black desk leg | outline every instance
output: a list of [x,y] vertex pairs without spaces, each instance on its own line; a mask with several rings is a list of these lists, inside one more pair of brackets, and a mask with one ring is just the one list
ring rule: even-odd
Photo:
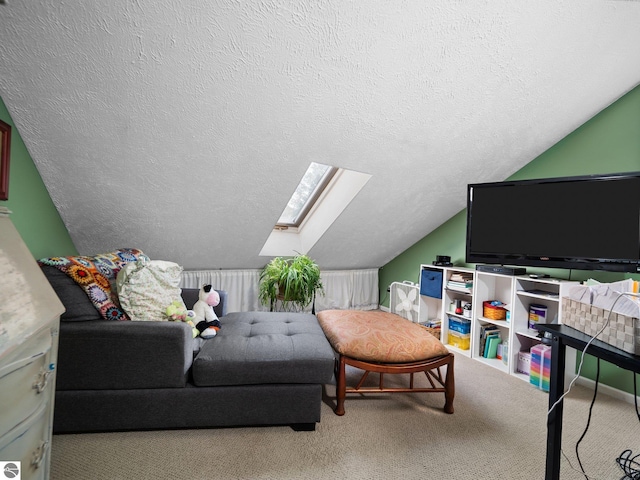
[[[560,464],[562,432],[563,401],[557,404],[552,412],[548,415],[547,426],[547,442],[546,467],[545,480],[559,480],[560,476]],[[549,400],[549,409],[563,395],[564,391],[565,358],[566,348],[561,338],[555,335],[552,340],[550,383]]]

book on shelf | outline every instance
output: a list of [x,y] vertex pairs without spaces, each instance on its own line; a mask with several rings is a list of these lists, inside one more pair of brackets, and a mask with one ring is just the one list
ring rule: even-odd
[[473,280],[473,275],[468,273],[454,272],[456,273],[452,273],[449,279],[452,281],[465,283],[468,282],[472,282]]
[[487,333],[485,340],[484,352],[483,352],[482,356],[485,358],[490,358],[489,353],[491,347],[491,343],[493,338],[497,338],[501,341],[501,337],[500,332],[492,332],[488,334]]
[[472,289],[468,288],[449,287],[448,287],[446,288],[450,291],[452,291],[466,294],[470,294],[472,293]]
[[441,320],[439,319],[432,319],[424,322],[420,322],[420,324],[426,327],[433,328],[440,328],[441,326]]
[[497,357],[497,348],[498,344],[502,341],[499,332],[498,334],[489,336],[487,339],[486,344],[485,358],[491,359]]
[[451,290],[459,291],[465,293],[470,293],[472,292],[473,284],[472,282],[459,282],[451,281],[452,280],[448,281],[446,287]]
[[486,357],[487,349],[488,346],[487,339],[496,336],[500,337],[500,330],[496,325],[488,324],[481,326],[480,331],[479,351],[478,352],[479,356]]
[[525,293],[541,296],[553,298],[558,298],[559,294],[555,292],[551,292],[543,290],[537,289],[533,290],[525,290]]

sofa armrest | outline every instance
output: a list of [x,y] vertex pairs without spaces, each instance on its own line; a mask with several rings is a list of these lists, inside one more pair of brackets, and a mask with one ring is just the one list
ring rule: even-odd
[[193,359],[194,340],[191,327],[181,322],[141,322],[96,320],[83,322],[62,322],[60,327],[59,350],[56,386],[57,390],[113,390],[184,387]]
[[227,313],[227,292],[222,290],[216,290],[219,294],[220,298],[220,302],[215,308],[214,306],[214,310],[219,318],[224,317]]

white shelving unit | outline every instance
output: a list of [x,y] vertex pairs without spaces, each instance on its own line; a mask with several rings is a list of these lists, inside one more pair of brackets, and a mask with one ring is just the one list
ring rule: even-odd
[[[579,282],[564,281],[548,279],[532,279],[526,276],[519,276],[514,279],[514,288],[515,294],[512,306],[512,313],[515,320],[512,340],[513,350],[516,355],[518,351],[527,351],[534,345],[540,342],[536,330],[529,329],[529,311],[532,304],[540,305],[546,308],[546,323],[562,323],[561,299],[568,295],[568,289]],[[512,360],[513,367],[511,373],[527,381],[529,376],[517,372],[516,365],[517,357]]]
[[[421,265],[420,270],[420,291],[423,292],[422,279],[422,271],[426,269],[441,272],[442,276],[441,294],[441,298],[437,298],[425,295],[420,295],[421,303],[427,305],[429,313],[428,320],[436,319],[441,322],[441,340],[449,349],[467,356],[471,356],[471,345],[466,349],[455,346],[449,343],[449,317],[455,318],[463,322],[471,322],[473,309],[468,310],[469,314],[456,314],[452,307],[458,299],[461,303],[470,303],[473,308],[473,288],[465,289],[456,289],[448,287],[447,285],[453,274],[462,274],[469,275],[473,278],[475,274],[475,270],[462,267],[447,267],[428,265]],[[470,336],[470,345],[472,342],[472,336]]]
[[[472,357],[504,372],[529,382],[529,376],[517,371],[518,354],[522,351],[528,352],[532,346],[542,343],[536,330],[529,328],[530,308],[532,304],[542,306],[546,311],[546,317],[544,323],[561,323],[561,314],[560,301],[570,286],[576,283],[567,281],[547,278],[532,278],[526,275],[520,276],[514,276],[476,271],[474,295],[477,300],[474,312],[474,322],[472,327],[473,339],[478,345],[480,338],[480,331],[482,326],[490,323],[496,325],[500,328],[502,341],[508,341],[508,351],[505,359],[501,360],[482,358],[478,348],[472,348]],[[510,315],[506,320],[490,320],[483,316],[483,301],[499,301],[506,304]]]
[[[532,346],[541,343],[536,330],[529,328],[529,313],[531,304],[539,305],[546,309],[545,323],[562,323],[560,301],[571,286],[578,283],[550,278],[532,278],[528,275],[514,276],[480,271],[463,267],[446,267],[424,264],[420,266],[421,284],[423,270],[439,271],[442,275],[441,298],[420,294],[420,307],[423,312],[421,319],[438,319],[441,323],[441,340],[450,349],[503,372],[529,382],[529,377],[517,371],[517,360],[519,351],[529,351]],[[480,351],[480,336],[483,326],[498,326],[502,342],[507,341],[509,345],[506,358],[502,359],[495,358],[491,359],[485,358]],[[471,322],[470,329],[470,344],[468,349],[462,349],[449,343],[449,317]],[[508,318],[503,320],[495,320],[483,316],[483,305],[484,301],[498,301],[506,304],[510,314]],[[462,273],[472,277],[473,288],[467,291],[452,289],[446,285],[455,273]],[[456,300],[471,303],[471,313],[459,315],[451,310],[451,304],[455,305]]]
[[506,341],[511,345],[511,337],[512,329],[510,320],[495,320],[485,317],[483,305],[484,301],[499,301],[506,304],[511,304],[513,299],[513,277],[490,273],[476,272],[474,284],[474,296],[477,300],[474,305],[472,329],[472,358],[509,374],[510,368],[510,362],[499,358],[485,358],[480,351],[480,337],[483,326],[494,325],[499,328],[501,340]]

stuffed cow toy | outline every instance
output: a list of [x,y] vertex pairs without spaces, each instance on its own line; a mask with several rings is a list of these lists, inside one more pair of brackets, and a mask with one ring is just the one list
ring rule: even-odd
[[192,308],[195,315],[194,323],[202,338],[210,338],[215,336],[222,326],[213,308],[219,304],[220,300],[218,292],[210,285],[204,285],[199,292],[199,299]]

